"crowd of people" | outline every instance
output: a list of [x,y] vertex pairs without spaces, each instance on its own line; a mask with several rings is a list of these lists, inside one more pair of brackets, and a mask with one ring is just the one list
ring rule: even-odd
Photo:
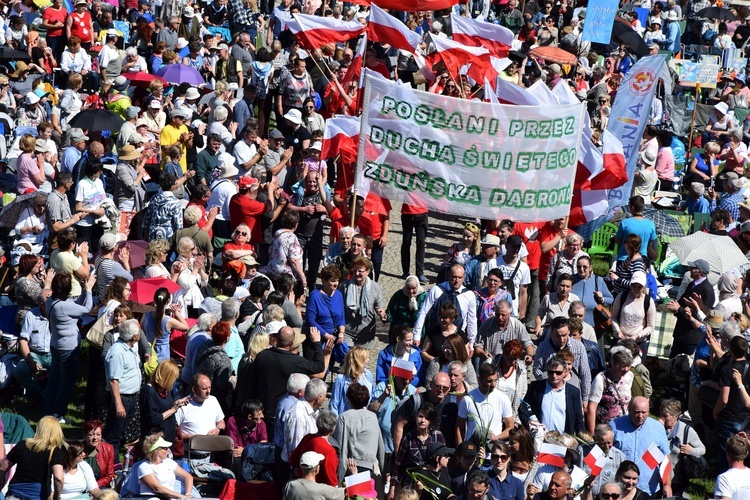
[[[467,99],[482,97],[481,82],[437,68],[434,81],[425,81],[413,53],[358,38],[313,49],[302,47],[287,25],[296,12],[368,24],[368,7],[346,3],[242,1],[76,0],[70,5],[23,0],[5,4],[0,42],[21,53],[0,78],[0,122],[9,141],[6,159],[19,216],[3,254],[1,306],[13,311],[18,360],[11,385],[27,408],[44,408],[34,436],[16,443],[0,463],[0,485],[15,468],[5,498],[117,498],[117,493],[187,499],[199,494],[192,479],[206,462],[250,461],[259,445],[271,451],[268,473],[285,499],[345,498],[344,478],[369,471],[372,498],[644,499],[684,495],[695,476],[716,476],[715,498],[749,499],[750,409],[748,263],[710,281],[711,267],[704,259],[683,263],[689,271],[675,300],[657,301],[653,265],[660,247],[654,223],[643,216],[656,191],[686,190],[684,211],[711,215],[709,233],[730,236],[750,259],[750,204],[744,200],[750,121],[737,124],[732,110],[748,103],[743,77],[723,78],[702,138],[703,152],[685,159],[673,151],[675,138],[664,130],[664,95],[656,96],[640,148],[632,198],[614,239],[619,251],[606,275],[598,276],[583,240],[564,218],[535,223],[501,220],[466,220],[440,261],[425,262],[427,246],[437,249],[426,206],[400,205],[401,248],[390,245],[392,203],[370,192],[365,198],[352,192],[353,163],[322,156],[327,119],[362,112],[356,64],[432,93]],[[558,0],[494,1],[470,0],[445,10],[389,13],[422,38],[425,56],[433,38],[452,36],[451,14],[496,23],[514,32],[509,62],[498,77],[525,89],[540,80],[552,88],[564,81],[587,107],[595,143],[600,146],[620,81],[638,59],[628,44],[597,45],[582,39],[586,1]],[[640,0],[634,7],[650,11],[645,27],[630,7],[620,13],[645,40],[651,52],[679,57],[687,43],[741,49],[750,35],[749,19],[726,22],[699,16],[710,0]],[[659,313],[677,316],[669,361],[688,359],[686,383],[668,387],[650,374],[660,364],[649,352]],[[557,46],[578,57],[577,65],[549,64],[528,54],[536,46]],[[81,378],[86,378],[82,435],[64,435]],[[203,436],[230,436],[231,458],[190,449]],[[84,116],[102,108],[117,114],[117,130],[96,126]],[[390,295],[378,284],[383,271],[403,277],[403,287]],[[401,269],[384,269],[384,252],[399,252]],[[598,473],[587,459],[595,445],[605,457]],[[540,452],[548,444],[564,450],[556,463]],[[672,466],[666,475],[654,461],[655,446]],[[684,164],[686,176],[676,183],[675,167]]]

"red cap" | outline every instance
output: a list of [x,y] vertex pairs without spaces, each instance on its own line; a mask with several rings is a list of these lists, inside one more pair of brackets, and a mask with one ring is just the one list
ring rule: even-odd
[[239,179],[238,187],[241,189],[247,189],[258,183],[258,181],[256,178],[249,176],[244,176]]

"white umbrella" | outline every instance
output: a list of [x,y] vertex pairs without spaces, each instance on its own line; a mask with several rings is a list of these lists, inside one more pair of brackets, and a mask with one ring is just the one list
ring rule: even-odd
[[683,265],[701,258],[708,262],[711,271],[720,275],[731,270],[748,264],[748,260],[730,237],[698,232],[671,242],[670,247]]

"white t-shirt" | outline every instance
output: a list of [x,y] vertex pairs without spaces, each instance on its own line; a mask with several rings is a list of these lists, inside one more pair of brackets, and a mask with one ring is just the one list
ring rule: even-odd
[[235,145],[233,149],[233,154],[236,161],[236,165],[240,171],[240,176],[249,174],[249,169],[247,169],[242,165],[252,159],[256,154],[257,150],[255,144],[249,144],[244,140],[240,140]]
[[117,49],[112,47],[105,44],[100,51],[98,58],[99,68],[105,68],[112,60],[119,59],[119,53]]
[[513,413],[512,404],[507,395],[496,389],[486,396],[477,388],[470,392],[468,397],[464,397],[459,405],[458,414],[459,417],[467,420],[467,431],[465,440],[469,439],[476,429],[477,425],[475,418],[470,415],[478,416],[484,424],[489,426],[490,432],[496,435],[500,435],[503,430],[503,419],[508,418],[513,418]]
[[[619,392],[621,394],[623,407],[627,408],[630,398],[632,382],[634,378],[632,371],[629,371],[616,385]],[[593,380],[589,397],[589,402],[598,403],[601,401],[605,385],[605,380],[604,373],[600,372]]]
[[175,492],[176,476],[174,472],[179,465],[172,459],[167,458],[158,464],[153,464],[145,460],[138,468],[138,476],[141,495],[151,495],[156,493],[142,481],[142,478],[150,474],[154,474],[159,484]]
[[207,211],[216,205],[221,209],[216,218],[223,221],[230,221],[229,208],[229,204],[232,197],[237,193],[237,189],[235,185],[231,180],[225,179],[220,179],[211,184],[211,196],[207,204],[206,209]]
[[180,408],[176,414],[176,423],[182,432],[192,435],[207,435],[208,432],[216,428],[216,423],[224,419],[224,415],[217,399],[213,396],[209,396],[202,404],[198,404],[195,400],[191,400],[189,404]]
[[[98,209],[106,197],[106,194],[100,177],[94,181],[87,177],[81,179],[76,188],[76,192],[75,201],[83,203],[84,208],[91,209]],[[96,217],[92,215],[89,215],[76,224],[82,226],[92,226]]]
[[76,473],[71,475],[68,471],[64,475],[64,482],[61,494],[61,499],[68,499],[77,497],[86,492],[90,492],[98,487],[93,471],[88,463],[84,462],[80,462]]
[[750,500],[750,469],[747,468],[739,469],[732,468],[721,474],[717,478],[714,497],[718,498],[725,497],[735,500]]
[[[516,293],[516,298],[512,303],[514,317],[518,317],[519,312],[518,308],[519,300],[519,293],[521,286],[531,284],[530,270],[529,266],[525,263],[519,260],[520,264],[518,270],[513,278],[513,282]],[[517,264],[510,265],[506,263],[503,257],[498,257],[497,260],[498,267],[503,274],[504,280],[508,280],[513,274]],[[519,259],[521,258],[519,254]]]

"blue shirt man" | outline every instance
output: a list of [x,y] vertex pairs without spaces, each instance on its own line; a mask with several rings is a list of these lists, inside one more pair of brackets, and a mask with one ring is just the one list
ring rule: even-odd
[[632,399],[629,405],[629,414],[612,420],[610,424],[614,432],[614,446],[623,452],[626,458],[636,463],[640,471],[637,487],[652,496],[660,489],[661,481],[658,466],[652,470],[645,462],[642,457],[652,444],[656,444],[665,456],[670,455],[670,447],[663,424],[655,419],[649,418],[649,400],[644,397],[637,397]]

